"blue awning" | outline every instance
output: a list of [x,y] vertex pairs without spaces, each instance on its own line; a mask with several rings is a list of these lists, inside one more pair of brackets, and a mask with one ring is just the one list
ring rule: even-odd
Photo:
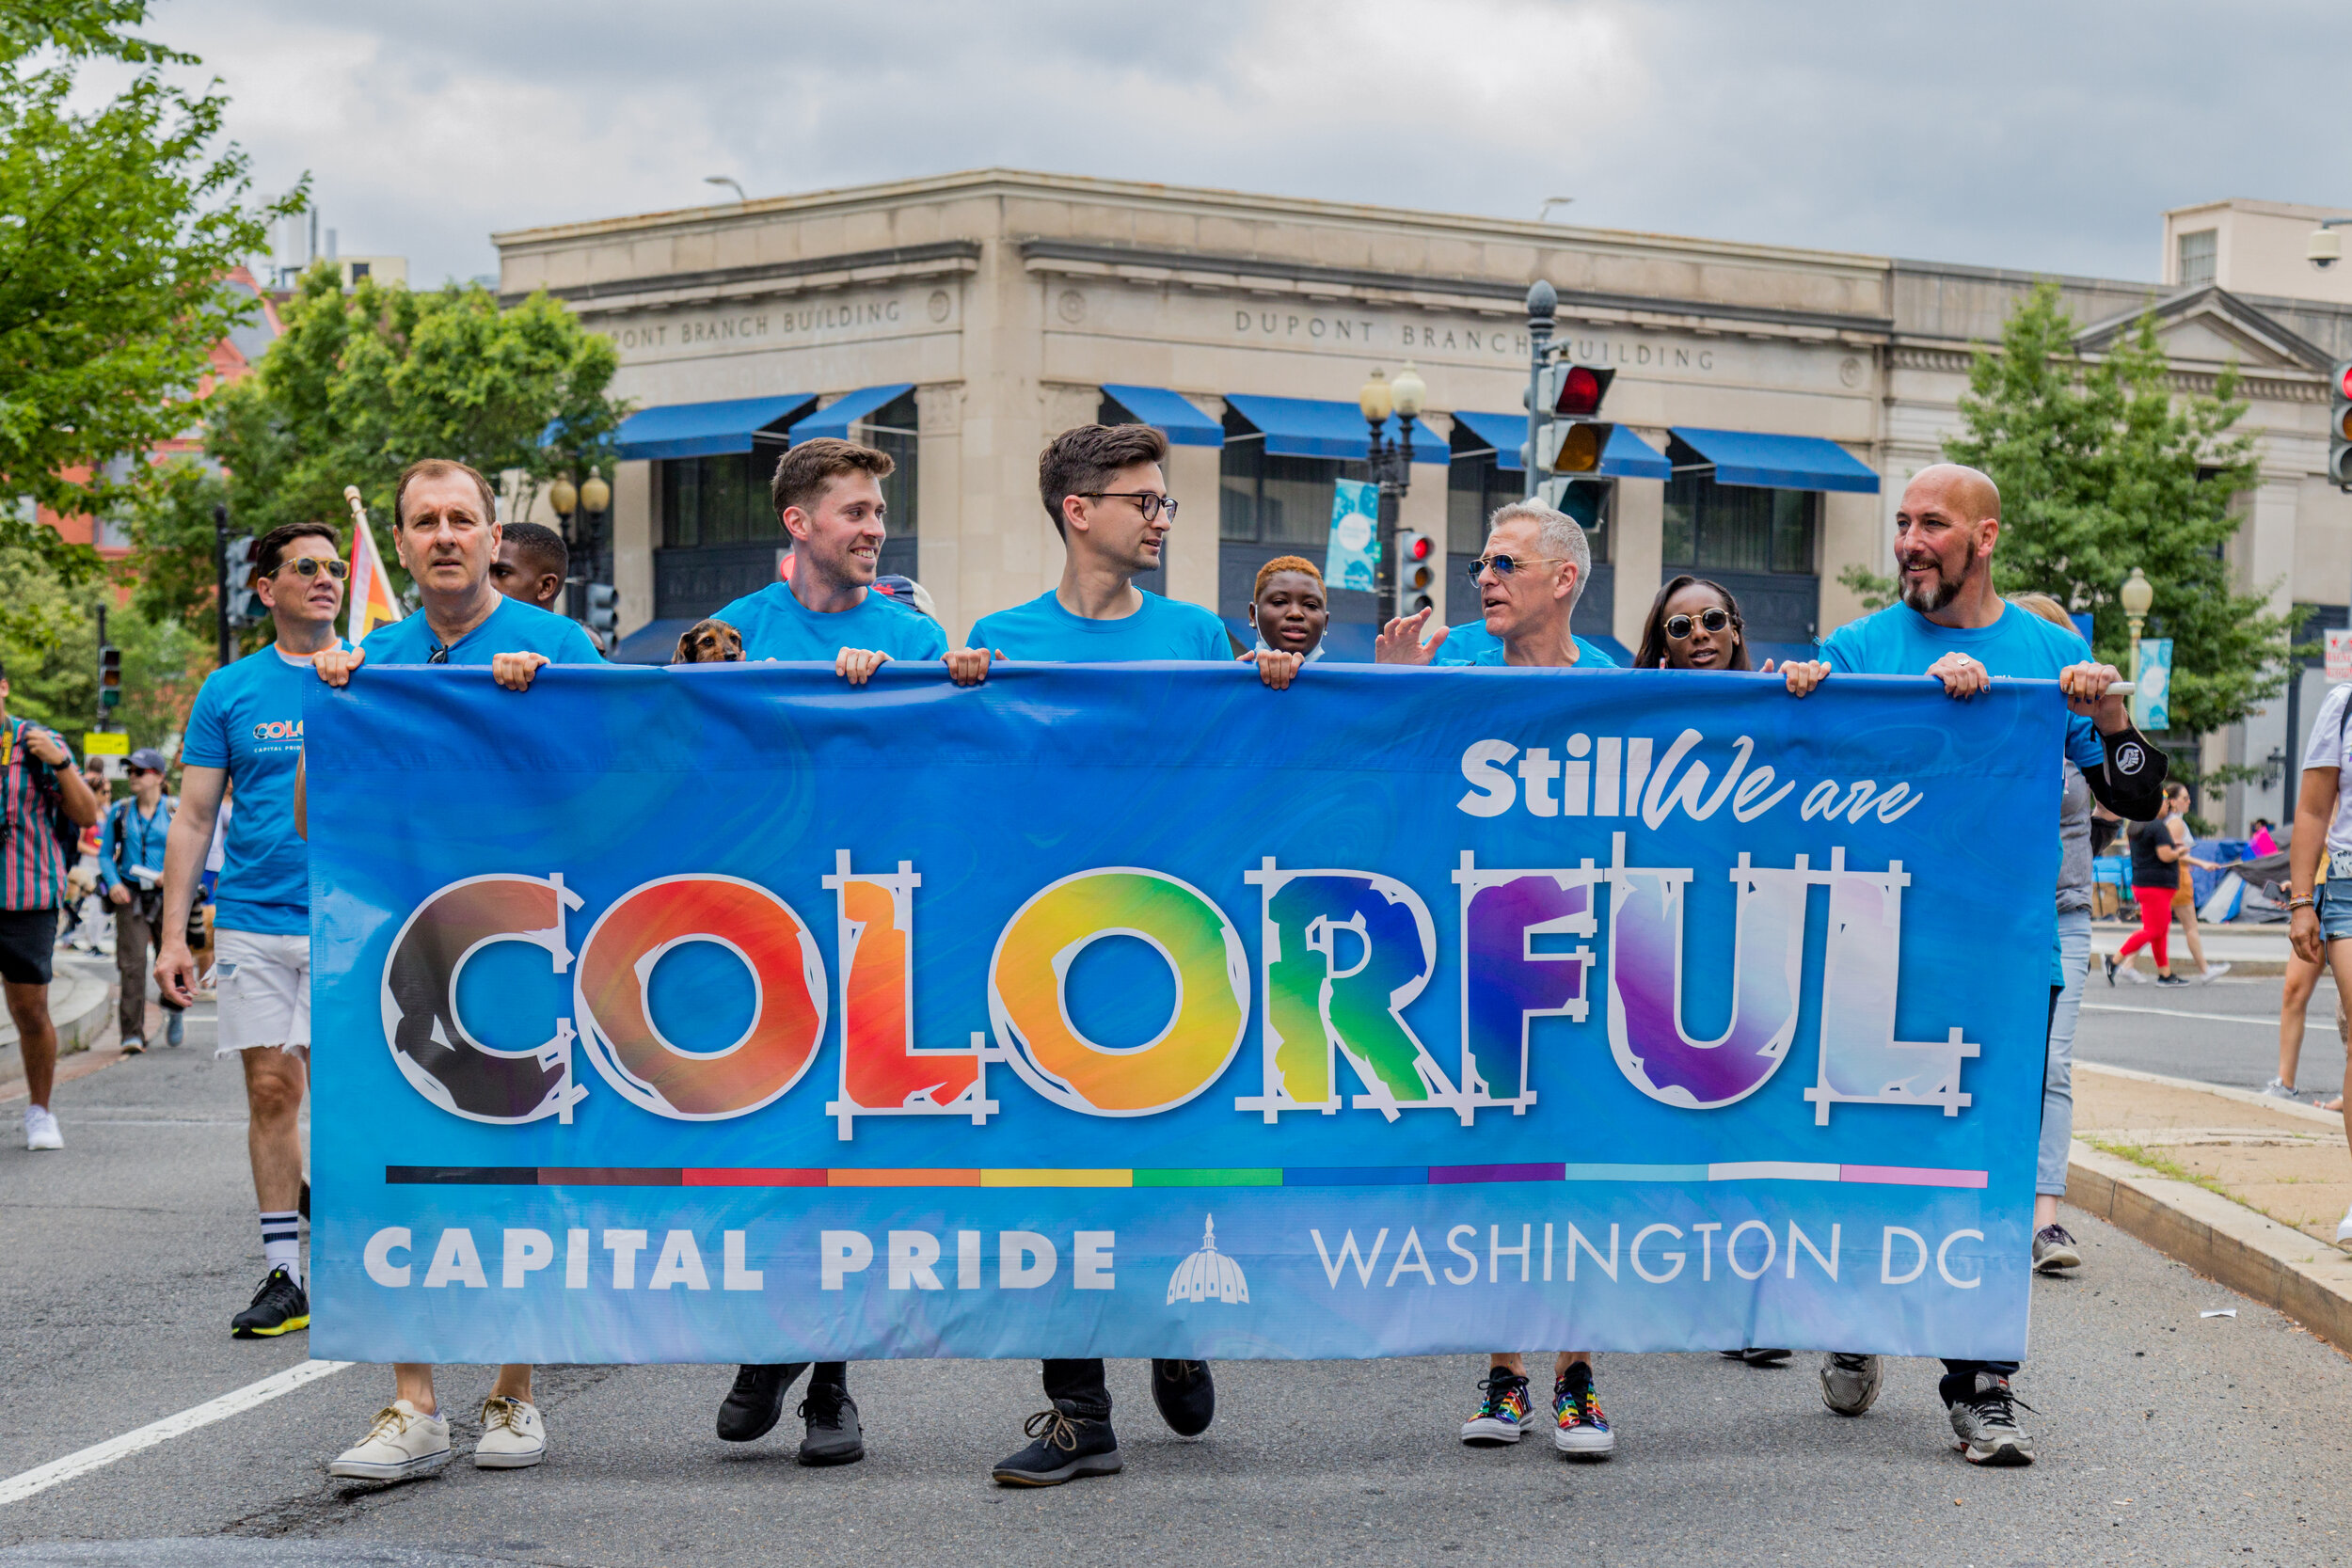
[[[1526,439],[1526,417],[1522,414],[1509,415],[1459,410],[1453,415],[1457,427],[1464,427],[1483,446],[1492,446],[1498,467],[1507,471],[1523,472],[1521,451]],[[1670,479],[1672,468],[1665,456],[1621,424],[1613,428],[1597,472],[1600,475],[1661,480]]]
[[753,451],[755,434],[779,432],[816,404],[815,394],[799,393],[645,408],[628,416],[614,435],[618,455],[625,460],[668,459]]
[[852,391],[800,423],[794,431],[796,441],[826,436],[851,440],[850,427],[914,388],[913,384],[893,384],[867,388]]
[[1101,390],[1137,421],[1159,429],[1172,444],[1220,447],[1224,444],[1223,426],[1181,395],[1165,388],[1140,386],[1104,384]]
[[1675,466],[1678,467],[1713,465],[1717,483],[1778,488],[1876,493],[1880,488],[1879,477],[1837,444],[1826,438],[1673,426]]
[[[1264,437],[1265,450],[1271,454],[1365,461],[1369,452],[1368,427],[1358,405],[1340,402],[1244,394],[1226,396],[1228,407]],[[1452,462],[1446,440],[1425,426],[1416,426],[1413,449],[1414,462],[1442,465]],[[1398,438],[1400,423],[1392,415],[1384,427],[1385,437]]]

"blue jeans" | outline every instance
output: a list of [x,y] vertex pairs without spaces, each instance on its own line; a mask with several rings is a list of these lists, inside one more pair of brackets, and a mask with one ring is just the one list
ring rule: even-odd
[[2065,980],[2051,1019],[2045,1058],[2044,1087],[2036,1184],[2036,1195],[2061,1196],[2065,1192],[2073,1115],[2071,1081],[2074,1037],[2087,977],[2090,942],[2090,914],[2086,911],[2058,912],[2058,938]]

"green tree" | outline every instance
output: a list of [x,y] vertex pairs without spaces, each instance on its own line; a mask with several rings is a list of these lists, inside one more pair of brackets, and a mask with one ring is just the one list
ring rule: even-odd
[[[286,327],[252,376],[218,391],[207,404],[206,451],[227,469],[227,497],[236,531],[256,534],[297,519],[340,523],[347,516],[343,487],[357,483],[376,525],[388,528],[396,476],[409,462],[427,456],[457,458],[493,476],[518,469],[530,488],[560,472],[583,474],[612,461],[611,436],[627,408],[608,394],[618,359],[610,339],[586,331],[563,305],[541,293],[507,309],[484,287],[452,285],[428,293],[362,281],[346,294],[333,268],[323,265],[307,273],[281,312]],[[209,530],[210,494],[203,477],[184,472],[152,487],[135,530],[151,546],[191,551],[199,516]],[[187,613],[195,603],[185,589],[158,588],[155,609]]]
[[1979,347],[1960,407],[1965,433],[1944,442],[1947,457],[1988,472],[2003,496],[2003,534],[1994,561],[1995,583],[2004,592],[2041,590],[2093,619],[2093,649],[2104,660],[2129,668],[2128,624],[2116,595],[2133,566],[2140,566],[2155,592],[2146,634],[2174,640],[2171,724],[2175,732],[2204,733],[2232,723],[2283,689],[2295,617],[2269,609],[2269,585],[2240,593],[2223,551],[2240,525],[2233,499],[2255,483],[2251,437],[2234,428],[2246,411],[2234,366],[2224,371],[2212,396],[2176,392],[2152,314],[2145,315],[2099,359],[2086,359],[2075,348],[2076,326],[2053,283],[2043,283],[2010,316],[1998,352]]
[[[222,276],[264,245],[272,217],[301,209],[301,190],[267,206],[251,203],[246,155],[218,138],[229,101],[216,90],[194,95],[165,81],[163,71],[200,62],[134,34],[148,13],[146,0],[11,0],[0,12],[0,495],[30,499],[62,515],[106,515],[118,507],[147,452],[189,427],[212,348],[254,301],[222,284]],[[0,543],[18,546],[69,583],[95,578],[99,559],[86,546],[69,545],[23,507],[0,510]],[[47,624],[14,594],[0,596],[0,632],[23,646],[45,636]],[[107,72],[124,64],[135,69],[130,84],[95,103],[87,82],[93,65]]]
[[132,746],[159,745],[182,728],[197,685],[210,665],[203,642],[174,619],[155,620],[119,603],[103,577],[65,576],[26,541],[0,542],[0,580],[6,580],[30,633],[0,632],[0,659],[5,659],[10,689],[9,710],[57,730],[79,751],[81,734],[97,720],[97,608],[107,609],[106,640],[123,651],[123,703],[107,717],[129,733]]

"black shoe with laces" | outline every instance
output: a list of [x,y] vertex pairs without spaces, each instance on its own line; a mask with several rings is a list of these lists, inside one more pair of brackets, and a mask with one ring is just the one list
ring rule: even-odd
[[2110,987],[2115,986],[2118,970],[2117,959],[2111,955],[2102,955],[2106,980]]
[[1949,1376],[1943,1380],[1953,1445],[1972,1464],[2000,1467],[2030,1465],[2034,1459],[2032,1440],[2017,1424],[2013,1411],[2025,1402],[2016,1399],[2007,1378],[1987,1372],[1977,1372],[1967,1379],[1964,1387],[1953,1388]]
[[1027,1447],[1001,1462],[993,1469],[993,1480],[1004,1485],[1052,1486],[1085,1477],[1113,1474],[1123,1468],[1123,1460],[1108,1419],[1073,1416],[1058,1407],[1035,1414],[1025,1424],[1025,1433],[1034,1440]]
[[798,1411],[805,1422],[805,1435],[798,1453],[798,1464],[808,1466],[823,1466],[853,1463],[865,1457],[858,1411],[844,1384],[814,1379]]
[[273,1268],[262,1283],[247,1307],[231,1319],[232,1337],[240,1338],[272,1338],[309,1327],[310,1319],[306,1292],[283,1265]]
[[1182,1437],[1195,1437],[1206,1430],[1214,1419],[1216,1400],[1214,1382],[1208,1362],[1197,1360],[1154,1359],[1152,1364],[1152,1390],[1155,1405],[1170,1431]]
[[717,1415],[717,1436],[731,1443],[753,1441],[767,1434],[780,1418],[785,1392],[809,1364],[805,1363],[741,1365],[735,1382]]

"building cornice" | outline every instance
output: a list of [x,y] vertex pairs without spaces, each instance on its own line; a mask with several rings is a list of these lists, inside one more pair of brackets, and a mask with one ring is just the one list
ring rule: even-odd
[[[1171,286],[1212,292],[1353,300],[1361,303],[1522,317],[1527,283],[1456,276],[1406,274],[1251,257],[1033,237],[1016,241],[1026,270],[1051,276],[1116,279],[1149,286]],[[1764,336],[1798,336],[1876,344],[1892,332],[1892,319],[1611,293],[1560,290],[1559,313],[1565,319],[1616,325],[1723,331],[1727,324],[1773,328]]]
[[[958,240],[717,269],[665,274],[547,288],[545,292],[592,314],[641,308],[813,292],[881,282],[966,274],[977,270],[983,247],[976,241]],[[501,295],[501,303],[509,306],[529,296],[523,293],[508,293]]]

